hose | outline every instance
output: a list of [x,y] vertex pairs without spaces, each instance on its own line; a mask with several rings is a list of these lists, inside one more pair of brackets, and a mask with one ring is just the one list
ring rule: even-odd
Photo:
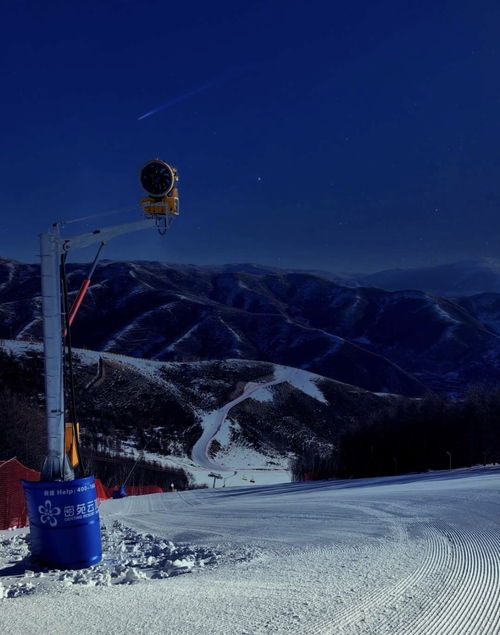
[[67,351],[65,358],[67,359],[68,379],[70,403],[70,412],[73,429],[73,441],[75,445],[78,461],[79,471],[83,469],[77,426],[77,419],[76,402],[74,380],[72,352],[71,337],[71,333],[69,321],[69,313],[68,292],[66,272],[65,266],[67,253],[61,254],[61,262],[60,266],[65,326],[65,340]]

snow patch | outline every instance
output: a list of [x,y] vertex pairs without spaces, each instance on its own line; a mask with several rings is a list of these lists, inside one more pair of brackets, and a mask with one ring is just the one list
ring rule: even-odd
[[317,384],[321,377],[310,372],[283,366],[275,365],[275,370],[274,375],[276,379],[280,379],[287,382],[302,392],[325,404],[329,403],[324,396]]
[[259,402],[272,402],[274,398],[273,393],[270,387],[266,386],[253,391],[250,398]]

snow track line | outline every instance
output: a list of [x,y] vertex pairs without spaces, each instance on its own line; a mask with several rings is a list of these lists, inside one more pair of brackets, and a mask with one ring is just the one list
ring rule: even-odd
[[[302,632],[313,634],[321,633],[328,634],[349,632],[351,627],[354,632],[370,632],[363,627],[377,608],[389,608],[399,603],[409,590],[419,586],[421,582],[430,578],[438,571],[447,565],[451,557],[451,553],[446,538],[431,525],[426,524],[424,528],[427,544],[426,552],[421,566],[416,567],[414,571],[394,584],[383,588],[375,588],[366,594],[358,605],[346,607],[331,615],[326,619],[311,625],[311,628]],[[409,631],[404,631],[397,625],[388,622],[383,614],[381,621],[372,632],[393,634],[416,633],[411,627]]]
[[325,619],[312,625],[305,633],[346,633],[353,632],[407,635],[500,635],[500,531],[470,531],[427,523],[424,527],[427,549],[421,566],[392,586],[372,591],[366,594],[358,605],[347,607]]
[[[438,529],[435,524],[428,524],[427,530],[430,541],[427,560],[411,582],[418,583],[411,598],[414,602],[410,609],[414,608],[414,615],[405,616],[402,608],[404,624],[400,624],[398,630],[403,635],[413,635],[418,632],[418,623],[421,618],[420,608],[415,610],[415,605],[419,602],[418,592],[424,584],[426,588],[426,598],[431,597],[436,611],[440,611],[440,605],[436,600],[442,594],[448,571],[453,559],[452,549],[446,534]],[[393,625],[389,622],[384,625],[389,633]]]
[[436,600],[432,611],[423,615],[414,624],[412,632],[430,634],[485,634],[492,635],[500,633],[500,531],[470,531],[453,528],[453,530],[445,530],[452,549],[453,557],[453,566],[448,576],[449,581]]
[[181,495],[179,491],[176,492],[178,498],[186,505],[190,506],[191,507],[197,507],[197,505],[196,504],[189,501],[182,495]]
[[[410,590],[419,586],[422,582],[430,577],[449,560],[450,554],[446,544],[446,540],[431,526],[427,526],[425,530],[427,541],[427,547],[423,562],[409,574],[391,586],[381,588],[373,585],[373,590],[366,594],[360,604],[356,606],[347,607],[335,615],[327,630],[321,630],[320,632],[340,633],[349,626],[361,625],[370,614],[379,607],[391,607],[398,603],[401,597],[405,597]],[[391,633],[402,633],[401,629],[392,627],[386,632]],[[377,628],[376,632],[384,632],[378,628],[385,626],[381,623]]]

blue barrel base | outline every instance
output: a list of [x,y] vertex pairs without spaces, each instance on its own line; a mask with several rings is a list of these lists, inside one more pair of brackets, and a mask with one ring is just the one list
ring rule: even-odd
[[27,504],[30,527],[30,548],[33,561],[47,567],[61,569],[79,569],[93,566],[102,560],[102,552],[99,513],[95,487],[94,476],[68,481],[36,482],[22,481]]

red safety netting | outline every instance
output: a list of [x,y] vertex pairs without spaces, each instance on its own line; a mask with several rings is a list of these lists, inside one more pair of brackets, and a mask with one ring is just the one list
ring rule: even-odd
[[[163,493],[164,491],[161,487],[154,485],[144,485],[140,486],[126,486],[125,489],[127,496],[134,496],[158,493]],[[109,487],[104,486],[99,479],[95,479],[98,500],[105,500],[113,497],[113,491],[120,489],[119,486]]]
[[[27,509],[21,479],[31,481],[40,481],[40,475],[38,471],[28,468],[15,459],[0,462],[0,530],[18,527],[23,527],[28,525]],[[129,486],[125,488],[128,496],[132,496],[164,492],[161,487],[153,485],[144,486]],[[99,502],[112,498],[113,492],[117,488],[105,487],[99,479],[95,479],[96,492]]]
[[125,490],[128,496],[133,496],[150,494],[159,493],[163,493],[163,489],[161,487],[154,485],[145,485],[143,486],[126,486]]
[[26,504],[21,479],[32,481],[36,481],[40,480],[40,473],[24,466],[14,458],[6,461],[0,461],[0,529],[7,529],[17,527],[23,527],[28,524]]

